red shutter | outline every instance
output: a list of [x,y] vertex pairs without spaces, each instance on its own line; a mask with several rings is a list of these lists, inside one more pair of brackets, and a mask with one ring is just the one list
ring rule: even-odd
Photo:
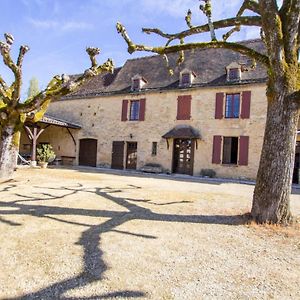
[[215,119],[222,119],[223,117],[223,109],[224,97],[224,93],[216,93],[215,111]]
[[139,117],[139,121],[144,121],[145,119],[145,109],[146,99],[142,99],[140,100]]
[[189,95],[184,95],[186,96],[180,96],[178,97],[177,108],[177,120],[189,120],[191,117],[191,98],[193,98]]
[[212,162],[214,164],[220,164],[221,162],[221,150],[222,136],[214,136],[213,139],[213,145]]
[[123,100],[122,106],[122,110],[121,121],[127,121],[128,104],[128,100]]
[[240,136],[239,143],[239,165],[246,166],[248,165],[248,161],[249,143],[249,136]]
[[242,101],[241,114],[241,118],[244,119],[250,118],[250,113],[251,95],[251,91],[246,91],[242,92]]

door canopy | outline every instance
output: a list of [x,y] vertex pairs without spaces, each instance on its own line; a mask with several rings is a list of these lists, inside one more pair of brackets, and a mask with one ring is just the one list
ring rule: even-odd
[[199,131],[191,126],[187,125],[177,125],[172,129],[162,136],[163,138],[168,139],[172,139],[170,138],[177,139],[201,139],[201,135],[200,135]]

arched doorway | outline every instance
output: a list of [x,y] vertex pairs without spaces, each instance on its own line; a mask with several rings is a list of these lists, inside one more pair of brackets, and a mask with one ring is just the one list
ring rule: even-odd
[[80,140],[79,151],[79,165],[85,166],[89,166],[96,167],[97,161],[97,139],[90,139],[86,138],[88,139],[82,139]]

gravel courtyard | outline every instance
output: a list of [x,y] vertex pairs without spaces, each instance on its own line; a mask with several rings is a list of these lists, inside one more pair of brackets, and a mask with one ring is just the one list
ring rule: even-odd
[[[299,279],[300,275],[300,232],[297,224],[292,228],[279,228],[272,226],[245,225],[243,214],[250,210],[253,186],[230,183],[202,183],[162,178],[151,178],[98,173],[88,169],[22,169],[17,171],[14,179],[0,184],[0,299],[182,299],[300,299]],[[300,196],[295,191],[292,196],[292,213],[300,217]]]

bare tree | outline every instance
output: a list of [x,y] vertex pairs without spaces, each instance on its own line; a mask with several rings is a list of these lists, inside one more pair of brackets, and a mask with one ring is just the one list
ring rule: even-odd
[[[184,50],[199,48],[226,48],[243,54],[264,65],[268,73],[267,92],[267,115],[264,139],[256,182],[251,213],[254,219],[260,223],[287,223],[291,221],[290,200],[292,177],[294,162],[296,137],[299,114],[300,90],[300,72],[298,59],[300,44],[300,0],[284,0],[281,6],[274,0],[244,0],[238,12],[234,17],[212,22],[212,9],[210,0],[204,0],[199,9],[206,15],[208,21],[205,25],[192,26],[192,12],[188,11],[186,18],[188,29],[177,33],[171,34],[166,33],[157,28],[144,28],[143,32],[150,34],[155,34],[166,39],[166,44],[160,47],[153,47],[134,43],[128,35],[124,26],[118,22],[117,29],[128,45],[128,52],[143,51],[151,52],[166,56],[168,53],[179,52],[179,62],[184,59]],[[261,28],[261,37],[266,49],[266,53],[260,53],[242,44],[227,41],[232,34],[240,30],[241,26],[255,26]],[[184,39],[190,36],[207,32],[211,33],[211,42],[185,43]],[[228,28],[228,32],[224,34],[221,40],[217,40],[216,30]],[[245,14],[246,10],[250,14]]]
[[109,59],[101,65],[97,65],[96,57],[100,52],[100,48],[94,48],[90,47],[86,49],[91,61],[91,67],[78,77],[73,79],[66,75],[58,76],[54,76],[47,86],[46,89],[31,97],[22,102],[20,102],[22,81],[22,65],[25,54],[29,51],[29,46],[21,46],[19,50],[19,54],[16,62],[13,61],[10,51],[14,40],[13,36],[9,34],[5,34],[5,41],[0,41],[0,52],[2,56],[4,64],[14,73],[14,82],[9,86],[0,75],[0,131],[1,135],[0,144],[0,178],[4,178],[11,177],[16,164],[16,160],[19,146],[20,134],[20,130],[28,115],[33,115],[36,121],[43,116],[50,102],[75,91],[85,82],[102,72],[113,72],[113,61]]

